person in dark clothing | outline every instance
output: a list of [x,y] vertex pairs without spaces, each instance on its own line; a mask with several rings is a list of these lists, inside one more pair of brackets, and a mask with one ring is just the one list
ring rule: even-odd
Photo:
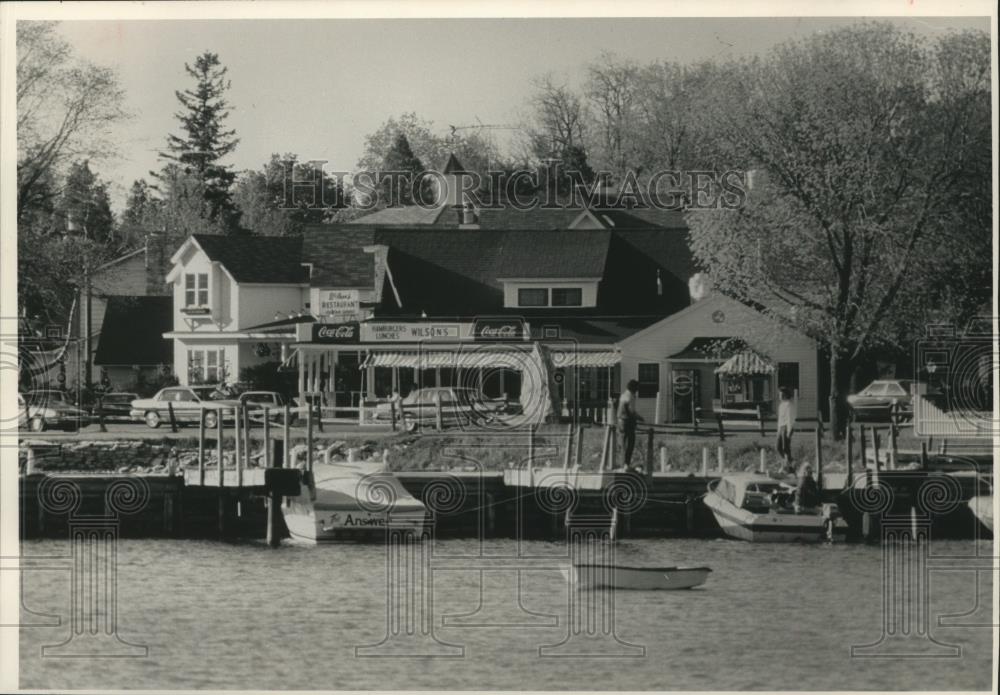
[[812,509],[820,505],[820,495],[817,483],[812,474],[812,466],[808,463],[803,465],[799,477],[799,482],[796,494],[796,510],[805,509]]
[[641,419],[636,410],[636,399],[639,384],[637,380],[633,379],[628,382],[626,391],[620,396],[617,411],[617,418],[620,431],[621,429],[624,449],[624,464],[626,468],[630,467],[635,445],[637,422]]

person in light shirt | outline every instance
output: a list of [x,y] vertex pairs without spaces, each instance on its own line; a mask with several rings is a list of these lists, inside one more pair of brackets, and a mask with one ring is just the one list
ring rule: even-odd
[[635,444],[637,422],[642,419],[636,410],[636,400],[639,384],[638,380],[633,379],[628,382],[626,390],[620,396],[617,409],[617,417],[620,429],[622,433],[624,450],[624,464],[626,468],[630,467]]
[[790,468],[794,471],[792,464],[791,441],[796,418],[797,404],[790,390],[783,386],[780,390],[780,398],[777,411],[777,442],[776,446],[778,454],[784,461],[786,469]]

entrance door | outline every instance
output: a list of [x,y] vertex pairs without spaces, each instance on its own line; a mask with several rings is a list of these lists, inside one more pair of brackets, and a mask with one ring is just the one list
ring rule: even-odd
[[672,401],[672,421],[679,423],[693,423],[693,409],[700,407],[700,394],[699,371],[695,369],[676,369],[671,369]]

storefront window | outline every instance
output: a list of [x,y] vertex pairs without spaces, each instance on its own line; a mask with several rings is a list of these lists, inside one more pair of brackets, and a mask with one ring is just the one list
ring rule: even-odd
[[390,396],[392,392],[392,373],[393,371],[391,367],[374,367],[373,387],[374,393],[377,398],[385,398]]

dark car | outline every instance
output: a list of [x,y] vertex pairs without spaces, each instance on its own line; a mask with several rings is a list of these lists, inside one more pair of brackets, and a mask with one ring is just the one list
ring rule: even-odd
[[88,414],[69,402],[68,396],[60,391],[40,390],[30,392],[24,395],[25,407],[24,419],[30,431],[39,432],[49,429],[62,429],[68,431],[74,431],[89,423]]
[[866,419],[889,420],[894,410],[898,409],[899,414],[905,419],[909,418],[912,414],[912,381],[903,379],[886,379],[874,381],[856,394],[849,395],[847,400],[855,419]]
[[118,420],[131,421],[130,413],[131,411],[131,402],[139,398],[138,394],[126,392],[105,393],[102,397],[98,397],[97,401],[91,406],[91,415],[96,419],[100,413],[104,419],[114,421]]

